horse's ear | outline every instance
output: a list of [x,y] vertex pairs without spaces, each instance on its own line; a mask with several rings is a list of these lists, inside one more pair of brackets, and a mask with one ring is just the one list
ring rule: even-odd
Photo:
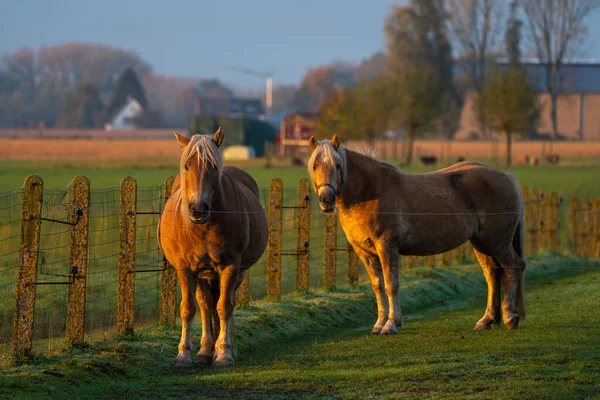
[[309,141],[310,146],[311,150],[312,151],[313,151],[317,148],[318,144],[317,140],[313,137],[315,136],[311,136],[310,140]]
[[180,135],[176,132],[174,132],[174,134],[176,138],[183,148],[184,148],[189,144],[190,140],[190,139],[184,136]]
[[334,134],[331,142],[334,149],[337,151],[341,144],[341,141],[337,134]]
[[212,138],[212,141],[217,145],[215,146],[219,147],[222,145],[224,138],[224,133],[221,127],[219,127],[217,131],[214,134]]

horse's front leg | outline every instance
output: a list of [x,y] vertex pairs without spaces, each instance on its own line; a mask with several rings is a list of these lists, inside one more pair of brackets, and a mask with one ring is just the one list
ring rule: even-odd
[[387,320],[380,333],[381,335],[395,334],[399,331],[396,329],[402,325],[402,316],[398,298],[399,284],[399,253],[395,245],[388,241],[381,243],[377,249],[381,263],[386,293],[389,305],[389,311],[387,316]]
[[212,296],[210,284],[208,280],[204,279],[198,279],[196,294],[196,299],[201,312],[202,328],[202,337],[200,343],[200,349],[196,358],[196,362],[201,365],[208,365],[212,364],[215,344],[215,338],[213,328],[213,318],[214,300]]
[[195,273],[189,269],[177,269],[177,272],[182,294],[182,299],[180,305],[180,313],[182,324],[182,330],[180,342],[178,348],[178,354],[175,360],[175,367],[187,367],[192,365],[191,354],[192,347],[191,330],[192,321],[196,312],[196,308],[194,296],[197,282],[197,277]]
[[219,280],[220,296],[217,305],[217,311],[219,316],[220,328],[219,334],[216,342],[214,359],[215,365],[222,366],[234,365],[233,352],[232,352],[235,333],[233,323],[233,312],[235,305],[235,293],[238,282],[238,278],[241,273],[239,263],[236,265],[230,265],[222,268],[219,273]]
[[385,292],[384,280],[382,271],[382,267],[378,256],[364,250],[357,246],[353,246],[356,253],[363,263],[370,279],[376,298],[378,311],[378,318],[372,330],[371,334],[380,334],[387,320],[389,309],[388,299]]

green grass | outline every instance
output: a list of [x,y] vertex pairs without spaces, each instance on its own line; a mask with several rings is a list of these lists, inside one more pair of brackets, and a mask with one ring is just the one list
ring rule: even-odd
[[[433,397],[438,398],[580,398],[600,396],[600,315],[594,312],[600,305],[600,265],[589,261],[543,256],[529,261],[528,270],[528,320],[518,331],[509,331],[501,327],[487,332],[473,332],[472,327],[483,312],[485,287],[480,271],[475,267],[412,270],[404,273],[401,303],[407,320],[399,335],[388,337],[367,335],[375,318],[373,295],[366,286],[359,292],[321,293],[274,303],[261,303],[236,311],[238,338],[237,366],[229,369],[207,368],[176,370],[171,366],[179,333],[176,329],[159,330],[138,335],[132,339],[91,340],[87,347],[35,358],[24,364],[0,367],[0,398],[44,398],[57,395],[79,398],[185,398],[361,398]],[[197,346],[199,331],[196,323],[194,341]]]
[[[66,163],[46,162],[0,161],[0,193],[9,191],[21,187],[25,178],[31,174],[37,174],[41,176],[47,189],[57,189],[64,188],[74,176],[81,174],[87,176],[90,180],[92,188],[98,189],[118,186],[124,176],[133,176],[138,182],[138,186],[161,185],[168,176],[175,175],[178,171],[175,163],[170,164],[160,163],[160,167],[153,167],[147,162],[142,165],[112,164],[104,165],[97,165],[87,162],[72,162]],[[571,167],[551,166],[541,166],[539,167],[513,167],[506,170],[515,174],[519,180],[520,184],[559,192],[565,199],[575,195],[582,196],[600,197],[600,185],[595,185],[599,168],[595,166],[575,166]],[[257,181],[259,187],[267,187],[271,179],[275,177],[282,179],[285,188],[296,186],[299,180],[308,177],[305,167],[275,167],[267,168],[253,164],[249,166],[242,165]],[[416,166],[403,169],[410,173],[419,173],[432,171],[437,168]]]

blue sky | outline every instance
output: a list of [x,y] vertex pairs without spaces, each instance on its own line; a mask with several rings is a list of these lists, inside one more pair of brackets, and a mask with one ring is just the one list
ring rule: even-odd
[[[275,68],[275,83],[298,83],[306,68],[327,63],[335,59],[357,62],[384,47],[383,21],[392,4],[407,2],[386,0],[306,0],[302,1],[280,0],[130,0],[0,0],[0,53],[13,51],[22,46],[37,48],[44,44],[55,44],[68,41],[81,41],[107,44],[135,51],[153,66],[155,73],[189,77],[215,77],[239,87],[261,87],[264,83],[261,78],[237,73],[224,68],[228,64],[261,70]],[[600,42],[594,40],[600,33],[600,15],[596,14],[590,21],[590,34],[584,57],[600,59]]]

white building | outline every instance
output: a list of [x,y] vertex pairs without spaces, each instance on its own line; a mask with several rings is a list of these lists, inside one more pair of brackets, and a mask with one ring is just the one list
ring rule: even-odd
[[131,129],[135,129],[136,127],[134,123],[135,118],[139,116],[143,113],[143,108],[139,102],[135,98],[128,96],[125,104],[122,108],[107,126],[106,129],[108,130]]

